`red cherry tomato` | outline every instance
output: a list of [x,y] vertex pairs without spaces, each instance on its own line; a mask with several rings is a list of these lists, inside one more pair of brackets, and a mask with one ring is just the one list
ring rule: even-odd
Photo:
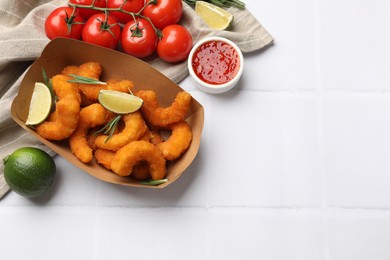
[[[86,8],[77,8],[78,14],[82,16],[84,19],[88,19],[91,16],[100,12],[102,12],[98,10],[94,10]],[[74,4],[86,6],[90,6],[93,2],[93,0],[69,0],[69,3]],[[104,8],[106,7],[106,0],[96,0],[94,4],[95,7]]]
[[[136,13],[140,11],[144,5],[145,0],[127,0],[129,1],[123,0],[108,0],[107,3],[107,7],[110,8],[118,8],[122,6],[122,10],[129,12],[131,12]],[[119,22],[124,24],[132,20],[132,16],[128,14],[119,12],[117,11],[112,11],[109,13],[119,21]],[[125,5],[123,3],[126,1]]]
[[157,52],[160,58],[168,62],[178,62],[183,60],[187,58],[192,47],[192,37],[190,33],[186,28],[182,26],[177,24],[173,24],[166,27],[162,30],[162,38],[159,42],[157,46]]
[[122,32],[121,41],[122,47],[124,52],[139,58],[143,58],[148,56],[152,54],[155,50],[157,46],[157,41],[158,39],[155,31],[149,21],[143,18],[140,18],[135,21],[131,21],[125,25]]
[[181,18],[183,11],[182,0],[157,0],[157,4],[150,4],[143,10],[142,14],[150,18],[152,22],[157,28],[162,29],[169,25],[177,23]]
[[99,13],[92,16],[86,22],[82,31],[82,40],[93,44],[113,49],[115,49],[118,43],[121,34],[121,30],[119,25],[116,19],[110,16],[103,13]]
[[45,21],[45,30],[46,34],[49,39],[53,39],[57,37],[64,37],[69,38],[80,39],[82,30],[84,25],[82,24],[84,20],[83,20],[81,16],[77,14],[74,14],[74,9],[70,7],[59,7],[49,14]]

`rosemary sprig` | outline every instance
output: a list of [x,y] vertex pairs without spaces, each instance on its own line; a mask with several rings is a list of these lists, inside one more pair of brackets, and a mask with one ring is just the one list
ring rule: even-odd
[[168,179],[162,179],[160,180],[154,180],[142,181],[138,182],[141,184],[155,186],[162,184],[168,181]]
[[107,123],[103,128],[99,130],[94,133],[96,135],[103,132],[104,135],[107,135],[108,133],[108,136],[105,141],[105,143],[111,138],[117,128],[119,122],[122,116],[120,115],[118,115]]
[[92,78],[81,76],[74,74],[67,74],[72,77],[74,78],[67,81],[70,82],[75,83],[86,84],[97,85],[97,84],[101,85],[105,85],[108,83],[100,81]]
[[43,67],[41,68],[43,79],[45,84],[48,88],[51,94],[52,100],[55,102],[53,102],[54,104],[57,100],[57,98],[54,92],[52,84],[52,80],[49,78],[48,77],[46,72],[44,68]]

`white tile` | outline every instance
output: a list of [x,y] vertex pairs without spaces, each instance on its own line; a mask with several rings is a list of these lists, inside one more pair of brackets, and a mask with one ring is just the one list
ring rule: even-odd
[[141,260],[148,259],[152,260],[164,259],[179,260],[186,259],[190,260],[207,259],[209,241],[207,237],[209,231],[207,210],[203,209],[192,209],[158,208],[154,209],[138,208],[113,208],[103,207],[101,210],[98,232],[97,259],[134,259]]
[[241,82],[241,89],[250,90],[284,90],[288,89],[305,90],[311,90],[315,89],[316,55],[316,10],[315,1],[309,0],[283,1],[267,0],[263,0],[258,2],[246,2],[248,9],[269,32],[275,38],[274,45],[268,48],[264,51],[259,51],[245,55],[245,68]]
[[321,218],[319,214],[303,213],[298,211],[284,212],[264,212],[260,210],[252,209],[243,209],[239,210],[231,209],[213,209],[211,213],[212,214],[211,229],[211,254],[210,259],[239,259],[252,260],[265,259],[314,260],[324,260],[324,238]]
[[31,207],[0,207],[0,211],[1,219],[0,223],[1,237],[0,250],[2,259],[81,259],[92,259],[94,253],[95,243],[95,229],[96,211],[93,209],[78,207],[65,207],[33,206]]
[[389,174],[390,170],[390,162],[389,158],[390,150],[390,95],[343,95],[330,95],[323,101],[324,137],[324,159],[326,182],[326,199],[329,206],[352,207],[383,207],[390,208]]
[[212,205],[286,207],[302,206],[315,207],[321,205],[321,178],[319,168],[319,157],[318,134],[316,110],[316,97],[311,95],[299,95],[284,93],[267,93],[245,91],[231,92],[228,96],[212,99],[212,113],[209,127],[211,132],[208,140],[210,149],[204,168],[204,174],[208,176],[207,180],[210,186],[210,200]]
[[331,0],[320,0],[319,5],[321,65],[321,76],[323,87],[327,89],[370,90],[389,90],[390,75],[388,72],[390,69],[390,60],[388,56],[388,47],[390,44],[390,34],[386,32],[390,25],[390,17],[388,14],[390,7],[389,1],[376,1],[374,5],[371,1],[357,0],[347,0],[343,1]]
[[388,242],[390,239],[390,217],[389,213],[378,213],[372,212],[368,213],[361,212],[351,213],[335,214],[328,219],[327,227],[329,240],[328,244],[329,248],[329,260],[347,260],[345,259],[362,260],[372,259],[379,260],[386,260],[390,259],[390,248]]

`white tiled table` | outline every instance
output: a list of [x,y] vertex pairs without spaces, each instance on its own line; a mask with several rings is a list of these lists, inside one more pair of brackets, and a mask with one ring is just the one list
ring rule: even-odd
[[221,95],[210,95],[197,90],[194,82],[189,77],[180,84],[205,107],[205,124],[200,151],[195,161],[181,178],[165,189],[155,190],[121,187],[99,181],[75,168],[60,157],[56,158],[58,173],[54,188],[48,196],[37,201],[31,201],[12,193],[0,202],[0,259],[203,259],[352,260],[390,260],[390,30],[390,1],[337,0],[246,0],[247,7],[275,38],[275,44],[267,50],[245,56],[245,72],[237,90]]

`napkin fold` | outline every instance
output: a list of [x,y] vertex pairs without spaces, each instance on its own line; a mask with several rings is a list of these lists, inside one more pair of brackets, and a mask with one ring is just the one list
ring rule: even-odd
[[[44,150],[54,156],[55,153],[21,128],[12,120],[10,112],[11,104],[16,95],[25,72],[34,60],[39,56],[49,40],[45,35],[44,24],[46,17],[56,8],[67,4],[68,0],[40,0],[30,1],[0,0],[0,7],[0,123],[0,156],[1,160],[18,148],[28,146],[33,146]],[[234,20],[229,30],[220,31],[209,28],[195,12],[192,7],[183,2],[183,16],[180,23],[187,27],[192,34],[194,43],[208,36],[219,36],[227,38],[236,43],[244,53],[255,51],[272,44],[273,38],[267,31],[248,10],[242,10],[232,7],[227,10],[234,15]],[[156,58],[146,61],[175,82],[178,83],[188,75],[187,62],[171,64]],[[10,189],[3,178],[3,167],[0,167],[0,200]]]

